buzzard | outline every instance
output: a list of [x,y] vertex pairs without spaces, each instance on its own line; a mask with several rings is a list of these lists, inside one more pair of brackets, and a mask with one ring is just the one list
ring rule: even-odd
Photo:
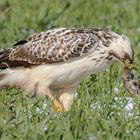
[[72,104],[75,97],[75,93],[77,88],[82,80],[86,77],[94,73],[100,72],[105,70],[112,62],[117,61],[123,65],[128,67],[133,61],[133,52],[130,41],[126,36],[117,34],[110,29],[106,28],[85,28],[81,29],[77,28],[59,28],[57,29],[47,30],[47,31],[31,35],[21,40],[16,43],[10,48],[4,51],[0,52],[0,69],[5,69],[0,72],[0,88],[5,88],[7,87],[21,89],[26,93],[31,96],[38,95],[47,95],[53,100],[56,110],[59,111],[65,110],[66,111],[70,110]]

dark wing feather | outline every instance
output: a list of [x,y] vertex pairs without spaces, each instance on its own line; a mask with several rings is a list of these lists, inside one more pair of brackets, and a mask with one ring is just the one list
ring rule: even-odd
[[17,42],[12,46],[15,46],[22,45],[29,42],[26,40],[21,40]]
[[70,60],[73,58],[81,56],[91,51],[92,50],[96,49],[97,43],[99,39],[98,33],[100,30],[106,32],[108,32],[108,30],[104,30],[99,28],[98,30],[96,29],[60,29],[48,30],[48,31],[37,34],[32,35],[16,43],[13,48],[11,48],[8,50],[0,53],[0,68],[13,67],[17,67],[22,66],[27,67],[32,65],[36,65],[54,63],[62,62]]

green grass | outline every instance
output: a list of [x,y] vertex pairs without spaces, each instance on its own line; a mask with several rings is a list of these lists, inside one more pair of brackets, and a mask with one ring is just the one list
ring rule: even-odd
[[[22,92],[14,90],[0,90],[0,139],[5,140],[49,140],[140,140],[140,99],[138,98],[131,99],[134,105],[134,108],[127,109],[128,103],[131,104],[128,97],[131,96],[123,89],[121,78],[120,79],[121,71],[119,65],[115,64],[106,72],[97,74],[90,77],[82,82],[78,90],[78,97],[73,106],[71,112],[57,113],[53,109],[51,101],[48,98],[38,97],[31,99],[25,96]],[[140,78],[140,1],[138,0],[63,0],[0,0],[0,48],[7,48],[12,46],[12,44],[25,36],[34,32],[38,32],[55,27],[83,27],[110,26],[115,31],[126,35],[131,39],[135,54],[135,60],[137,76]],[[119,90],[119,94],[115,94],[114,88]]]

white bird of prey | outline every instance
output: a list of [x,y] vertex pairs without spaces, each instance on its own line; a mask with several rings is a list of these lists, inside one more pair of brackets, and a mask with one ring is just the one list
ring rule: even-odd
[[75,93],[77,88],[82,80],[86,77],[94,73],[105,70],[112,62],[117,61],[126,66],[133,62],[133,52],[130,41],[126,36],[118,34],[109,29],[105,28],[82,28],[84,29],[73,28],[69,29],[65,28],[58,28],[35,34],[31,35],[16,43],[10,48],[4,51],[0,52],[0,69],[5,69],[0,72],[0,88],[15,88],[22,89],[26,93],[31,96],[38,95],[46,95],[50,97],[53,101],[55,107],[57,111],[66,111],[70,110],[72,104],[75,97]]

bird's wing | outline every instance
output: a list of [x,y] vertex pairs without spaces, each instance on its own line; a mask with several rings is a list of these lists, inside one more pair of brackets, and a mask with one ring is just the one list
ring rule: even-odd
[[6,51],[0,53],[0,68],[14,67],[35,65],[46,64],[64,62],[72,59],[78,57],[82,56],[87,53],[88,53],[92,50],[95,50],[97,45],[96,45],[99,39],[99,38],[96,33],[97,33],[97,29],[63,29],[59,28],[61,29],[55,29],[44,32],[38,34],[34,34],[16,43],[13,48],[11,48]]

